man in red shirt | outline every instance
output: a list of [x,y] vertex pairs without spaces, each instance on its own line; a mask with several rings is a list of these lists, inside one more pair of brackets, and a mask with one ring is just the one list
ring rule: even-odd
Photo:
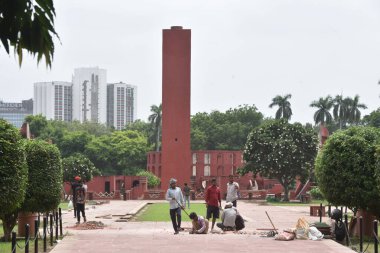
[[205,217],[209,220],[212,215],[212,225],[211,230],[213,230],[215,223],[217,218],[219,218],[219,209],[221,206],[221,196],[219,187],[216,184],[216,180],[214,177],[211,181],[212,185],[207,188],[205,196],[205,200],[207,205],[207,217]]

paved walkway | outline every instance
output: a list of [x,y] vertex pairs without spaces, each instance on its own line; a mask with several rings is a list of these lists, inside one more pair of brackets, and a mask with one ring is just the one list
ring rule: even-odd
[[[279,206],[263,206],[251,203],[238,202],[238,208],[240,212],[247,221],[243,234],[228,233],[224,234],[190,235],[184,231],[174,236],[170,222],[115,222],[120,216],[136,212],[147,202],[143,201],[112,201],[111,203],[98,206],[94,209],[90,207],[87,211],[88,221],[101,221],[108,226],[101,230],[78,230],[72,229],[75,223],[72,212],[64,213],[64,225],[69,233],[51,252],[58,253],[81,252],[85,253],[110,252],[168,252],[177,251],[182,253],[199,252],[259,252],[320,253],[337,253],[354,252],[331,240],[314,241],[308,240],[296,240],[287,242],[276,241],[272,238],[259,237],[257,228],[270,228],[271,225],[266,216],[265,211],[269,213],[276,227],[283,229],[294,227],[299,217],[304,217],[310,221],[317,221],[319,217],[309,217],[309,207]],[[113,215],[112,219],[101,219],[94,216]],[[183,227],[190,227],[190,222],[184,222]]]

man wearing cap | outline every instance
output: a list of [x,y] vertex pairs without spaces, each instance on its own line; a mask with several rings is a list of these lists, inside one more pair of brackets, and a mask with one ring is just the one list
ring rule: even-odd
[[227,192],[226,201],[232,203],[234,207],[237,207],[238,192],[239,188],[239,184],[233,180],[233,175],[230,175],[229,177],[229,181],[227,184]]
[[74,182],[71,182],[71,192],[73,197],[72,201],[73,201],[74,214],[74,218],[76,218],[77,210],[77,206],[76,189],[82,185],[79,183],[81,179],[79,176],[75,176],[74,178]]
[[225,204],[225,208],[221,217],[222,222],[221,223],[217,223],[217,227],[218,227],[225,231],[228,230],[235,230],[235,223],[238,212],[231,202],[228,202]]
[[212,216],[212,223],[211,232],[213,229],[217,218],[219,218],[219,208],[221,208],[221,196],[219,187],[216,184],[216,180],[214,177],[211,181],[212,185],[207,188],[205,196],[205,200],[207,205],[207,217],[205,217],[209,220]]
[[166,193],[166,200],[169,201],[170,207],[170,215],[174,231],[174,234],[178,234],[180,230],[184,230],[181,227],[181,211],[184,207],[184,200],[181,189],[178,187],[176,185],[177,180],[173,178],[169,181],[170,186]]

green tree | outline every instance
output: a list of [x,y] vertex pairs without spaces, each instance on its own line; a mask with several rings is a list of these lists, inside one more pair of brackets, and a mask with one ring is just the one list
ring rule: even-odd
[[318,101],[314,101],[309,105],[312,107],[318,108],[319,109],[315,112],[314,117],[315,124],[316,124],[320,123],[321,125],[325,125],[325,123],[330,123],[332,120],[332,116],[330,112],[330,111],[333,106],[333,100],[330,95],[325,98],[321,97]]
[[347,105],[348,100],[343,99],[343,96],[341,95],[337,95],[334,99],[333,114],[334,118],[338,123],[339,121],[339,129],[342,129],[345,124],[348,120],[348,103]]
[[27,184],[28,171],[25,156],[25,152],[19,132],[16,128],[3,119],[0,119],[0,196],[0,218],[3,222],[4,240],[9,241],[11,232],[14,226],[16,225],[17,213],[18,208],[20,207],[24,200]]
[[276,112],[275,119],[279,119],[283,118],[287,120],[290,120],[292,115],[291,105],[289,101],[287,101],[291,98],[291,94],[288,94],[284,96],[277,95],[274,99],[273,97],[272,102],[269,106],[271,109],[273,106],[277,106],[279,107],[277,111]]
[[146,138],[136,131],[116,131],[109,135],[105,135],[93,138],[86,147],[86,154],[94,164],[104,174],[111,174],[115,173],[119,175],[123,174],[132,175],[141,168],[146,166],[146,154],[149,149]]
[[78,153],[77,153],[65,158],[62,160],[63,172],[63,181],[66,182],[72,182],[75,176],[80,176],[82,180],[86,181],[87,182],[92,180],[93,176],[100,175],[100,172],[88,158],[82,154]]
[[318,154],[315,165],[315,173],[319,187],[325,197],[330,203],[340,206],[340,205],[347,206],[352,209],[362,209],[370,211],[377,215],[380,215],[380,193],[376,187],[375,171],[376,163],[375,153],[377,145],[380,139],[380,132],[378,129],[369,127],[352,127],[346,130],[337,132],[328,138],[324,146]]
[[66,133],[60,142],[56,143],[59,148],[63,157],[67,157],[73,154],[78,153],[84,153],[86,145],[90,142],[93,137],[94,136],[92,136],[86,132],[82,131],[75,131],[71,132],[66,132]]
[[199,150],[204,149],[213,150],[217,149],[228,150],[240,150],[243,148],[249,133],[253,128],[258,126],[262,123],[263,116],[257,109],[255,106],[244,105],[236,108],[230,109],[225,112],[214,111],[209,114],[207,113],[198,113],[191,117],[191,146],[193,150]]
[[373,111],[368,115],[364,116],[362,123],[365,125],[379,128],[380,126],[380,108],[376,109],[378,110]]
[[30,115],[25,118],[25,122],[29,123],[29,128],[32,135],[36,138],[38,137],[47,130],[48,126],[48,122],[46,118],[40,114],[38,115]]
[[155,150],[158,151],[160,150],[161,129],[162,125],[162,104],[158,105],[160,106],[154,105],[152,105],[151,108],[151,113],[152,113],[148,118],[149,121],[152,125],[154,129],[155,135]]
[[244,159],[247,163],[245,167],[240,169],[240,173],[244,174],[249,172],[258,173],[263,176],[277,179],[284,188],[284,201],[289,201],[288,197],[289,187],[294,179],[298,176],[301,180],[305,180],[309,175],[313,167],[314,161],[317,151],[317,137],[312,129],[304,127],[299,123],[289,124],[286,119],[269,122],[253,130],[248,137],[244,152]]
[[44,56],[47,66],[51,67],[54,51],[54,47],[53,36],[59,37],[58,36],[54,28],[55,9],[52,0],[38,0],[34,1],[30,0],[20,0],[16,1],[12,0],[2,0],[0,3],[0,39],[4,48],[9,55],[10,51],[10,46],[14,47],[14,51],[18,56],[20,66],[21,66],[23,57],[23,49],[24,49],[34,56],[37,55],[37,62],[39,62]]
[[152,173],[148,171],[140,171],[135,175],[138,176],[143,176],[147,177],[148,185],[149,188],[152,188],[158,186],[160,183],[161,182],[159,178]]
[[22,211],[29,212],[47,212],[56,209],[60,202],[61,192],[63,181],[62,163],[60,153],[57,147],[44,141],[36,140],[31,140],[26,143],[25,148],[29,174],[28,177],[28,185],[25,200],[22,206]]
[[354,95],[356,96],[352,99],[350,99],[350,101],[348,104],[348,111],[349,119],[350,123],[357,125],[360,122],[361,118],[361,113],[360,109],[367,109],[367,106],[364,104],[359,102],[359,97],[358,95]]

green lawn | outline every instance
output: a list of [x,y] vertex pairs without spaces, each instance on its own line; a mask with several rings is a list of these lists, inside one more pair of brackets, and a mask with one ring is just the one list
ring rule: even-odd
[[[154,203],[156,204],[151,204],[147,205],[146,209],[142,210],[140,215],[137,216],[137,221],[163,221],[167,222],[171,221],[170,219],[169,208],[169,204],[167,203]],[[188,209],[186,207],[185,211],[189,214],[192,212],[194,212],[204,217],[206,216],[206,205],[202,203],[191,203],[190,206],[192,208]],[[182,209],[182,221],[190,221],[189,217],[186,214]]]

